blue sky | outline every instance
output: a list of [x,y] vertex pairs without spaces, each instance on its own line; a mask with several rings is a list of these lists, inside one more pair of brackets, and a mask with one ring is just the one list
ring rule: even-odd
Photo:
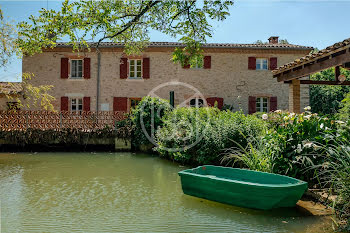
[[[230,10],[231,15],[223,22],[213,22],[214,29],[213,38],[208,38],[208,42],[229,43],[252,43],[259,39],[265,41],[272,35],[276,35],[283,39],[287,39],[290,43],[311,46],[321,49],[350,37],[349,22],[350,0],[331,0],[327,1],[323,0],[236,0],[234,5]],[[46,0],[38,1],[4,1],[0,0],[0,6],[6,17],[15,22],[26,20],[31,14],[36,15],[39,9],[48,7],[52,9],[58,9],[61,4],[59,1]],[[14,58],[9,66],[4,69],[0,69],[0,81],[19,81],[21,73],[21,60]],[[150,36],[152,41],[175,41],[174,38],[168,37],[156,32],[152,32]]]

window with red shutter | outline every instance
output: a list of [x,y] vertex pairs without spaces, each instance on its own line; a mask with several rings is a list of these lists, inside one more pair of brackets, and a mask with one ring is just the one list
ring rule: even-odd
[[208,106],[213,107],[215,106],[215,103],[217,103],[217,107],[221,110],[223,107],[223,98],[217,97],[210,97],[206,99]]
[[271,57],[270,60],[270,68],[269,66],[270,70],[273,70],[277,68],[277,57]]
[[143,58],[143,79],[149,79],[150,77],[150,58]]
[[84,64],[83,62],[84,67],[83,74],[84,79],[90,79],[90,71],[91,63],[90,65],[91,61],[90,63],[91,59],[89,58],[84,58]]
[[120,79],[127,79],[128,75],[128,59],[126,58],[121,58],[120,61]]
[[127,106],[128,98],[126,97],[114,97],[113,102],[113,111],[120,111],[127,112]]
[[203,68],[206,69],[210,69],[211,67],[211,56],[204,56],[204,63]]
[[248,111],[249,114],[252,114],[256,112],[256,97],[254,96],[249,96]]
[[275,95],[274,97],[270,97],[270,111],[276,111],[277,109],[277,98]]
[[64,96],[62,97],[61,98],[61,111],[68,111],[68,97]]
[[61,79],[68,79],[68,65],[69,59],[67,58],[61,58]]
[[256,68],[256,57],[248,57],[248,69],[251,70],[255,70]]
[[83,111],[90,111],[90,97],[84,97],[83,100]]

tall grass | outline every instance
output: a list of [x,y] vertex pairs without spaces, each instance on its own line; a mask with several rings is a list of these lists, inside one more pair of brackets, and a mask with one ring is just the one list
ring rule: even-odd
[[252,170],[273,173],[274,160],[276,153],[275,148],[269,145],[268,146],[266,141],[260,138],[258,139],[254,137],[250,137],[246,139],[248,143],[246,147],[241,146],[239,143],[234,142],[237,146],[227,149],[225,154],[222,158],[221,163],[227,166],[231,165],[232,166],[238,165],[246,167]]
[[350,146],[348,142],[346,143],[340,140],[336,140],[335,144],[329,147],[327,151],[327,155],[326,160],[322,165],[315,166],[314,168],[318,168],[319,172],[319,176],[322,186],[329,188],[330,193],[338,196],[333,203],[336,208],[338,216],[346,221],[347,228],[350,230]]

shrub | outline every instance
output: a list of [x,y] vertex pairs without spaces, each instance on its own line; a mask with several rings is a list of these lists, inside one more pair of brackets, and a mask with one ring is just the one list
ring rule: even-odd
[[152,97],[147,96],[142,98],[142,99],[135,109],[132,109],[131,114],[131,118],[133,125],[133,144],[137,147],[143,144],[149,144],[150,141],[145,134],[144,129],[149,136],[153,138],[154,134],[159,127],[162,126],[162,118],[167,112],[171,110],[171,107],[168,101],[163,99]]
[[323,186],[328,188],[331,193],[337,194],[337,198],[335,199],[333,204],[336,208],[336,212],[341,219],[345,219],[347,221],[348,231],[350,228],[350,220],[349,222],[350,214],[350,148],[349,144],[339,140],[335,138],[335,143],[327,149],[327,155],[324,163],[320,165],[313,167],[319,170],[319,177],[318,177],[321,181]]
[[253,116],[246,116],[241,112],[221,111],[216,108],[185,108],[175,109],[163,118],[164,124],[157,132],[157,142],[159,146],[156,149],[161,155],[182,163],[199,164],[219,164],[221,156],[225,149],[233,146],[237,143],[246,147],[247,141],[245,135],[250,135],[254,137],[260,136],[265,129],[265,123],[261,120]]
[[339,111],[339,115],[338,113],[340,119],[346,121],[350,121],[350,91],[342,101],[342,107]]

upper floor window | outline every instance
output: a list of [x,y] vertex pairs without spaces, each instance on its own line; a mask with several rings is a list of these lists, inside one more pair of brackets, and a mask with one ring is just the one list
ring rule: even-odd
[[129,64],[129,78],[140,79],[142,78],[142,60],[140,59],[130,59]]
[[193,98],[195,99],[191,99],[190,102],[190,107],[203,107],[204,103],[203,99],[197,98]]
[[259,112],[268,112],[268,98],[266,97],[257,97],[256,100],[256,111]]
[[267,58],[257,58],[256,61],[256,70],[268,70],[268,62]]
[[203,59],[200,58],[199,57],[193,67],[190,68],[198,69],[202,69],[203,67]]
[[71,60],[71,78],[75,78],[78,79],[83,77],[83,60],[79,59],[80,60]]
[[81,98],[72,98],[71,101],[71,111],[74,112],[79,112],[83,110],[83,99]]

